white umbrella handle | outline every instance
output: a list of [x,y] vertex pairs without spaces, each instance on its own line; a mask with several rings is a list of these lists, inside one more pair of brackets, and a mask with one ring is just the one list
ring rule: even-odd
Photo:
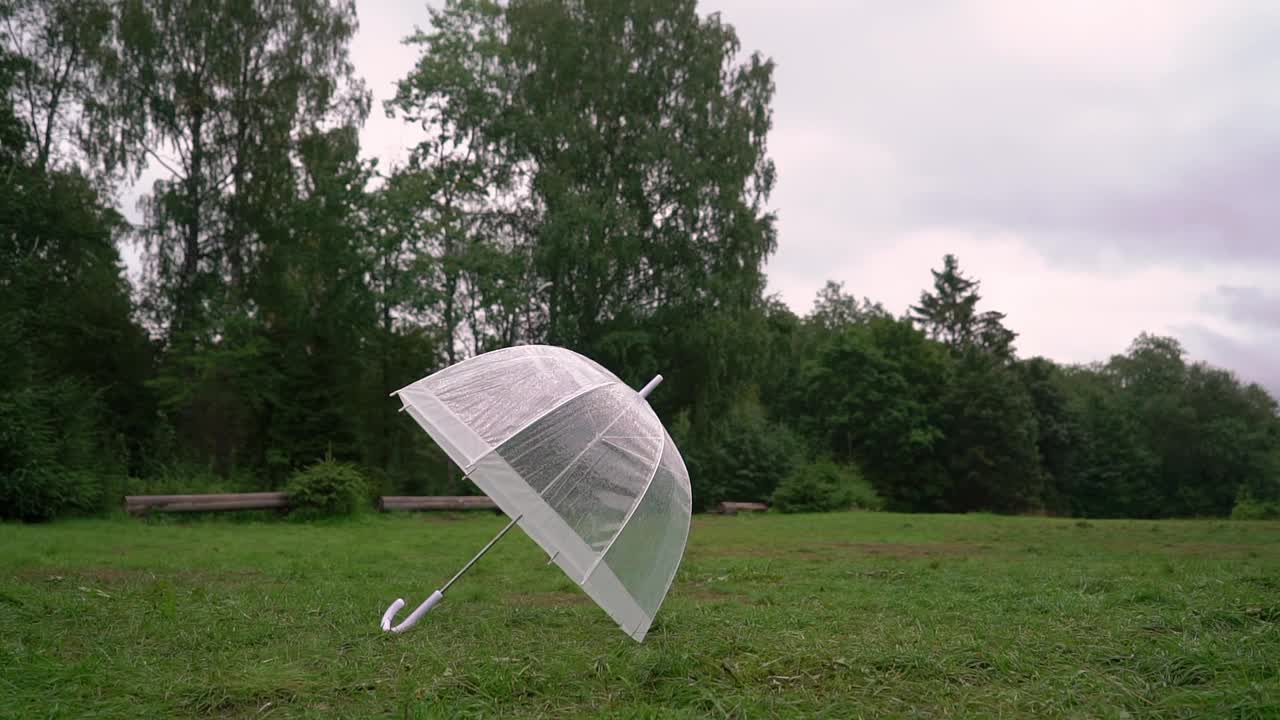
[[398,599],[392,603],[384,613],[381,620],[381,630],[386,631],[400,633],[412,627],[433,607],[443,599],[442,591],[436,590],[428,598],[401,623],[393,627],[391,623],[397,613],[405,604],[404,598]]
[[400,624],[392,627],[391,622],[398,611],[405,606],[405,601],[401,597],[392,603],[384,613],[381,620],[381,630],[398,633],[412,628],[420,619],[424,615],[443,599],[444,592],[476,563],[499,540],[516,525],[523,515],[519,515],[514,518],[492,539],[451,579],[440,589],[434,592]]

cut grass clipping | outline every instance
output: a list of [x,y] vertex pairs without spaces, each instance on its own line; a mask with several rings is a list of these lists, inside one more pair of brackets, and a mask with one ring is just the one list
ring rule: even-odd
[[819,717],[1280,718],[1280,522],[1098,521],[847,513],[695,518],[685,562],[645,644],[633,643],[520,532],[509,535],[416,628],[401,636],[378,631],[380,612],[398,595],[416,605],[503,525],[498,516],[416,515],[318,523],[100,520],[0,528],[0,717],[620,717],[624,718]]

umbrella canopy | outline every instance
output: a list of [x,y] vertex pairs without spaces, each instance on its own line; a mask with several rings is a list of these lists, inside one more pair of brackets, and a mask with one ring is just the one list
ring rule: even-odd
[[667,593],[683,555],[690,525],[691,495],[688,473],[678,449],[644,397],[658,379],[638,393],[596,362],[564,348],[532,344],[477,355],[396,391],[406,410],[464,472],[635,640],[642,641]]

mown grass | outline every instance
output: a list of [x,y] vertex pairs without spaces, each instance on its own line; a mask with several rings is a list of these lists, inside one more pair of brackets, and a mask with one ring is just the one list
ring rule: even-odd
[[72,521],[45,526],[0,525],[0,717],[617,717],[621,718],[836,717],[1280,718],[1280,523],[1092,521],[864,513],[696,519],[681,572],[645,644],[627,639],[522,533],[511,533],[417,628],[401,636],[383,635],[376,626],[387,603],[402,594],[413,608],[502,526],[502,518],[488,513],[468,517],[431,515],[365,518],[344,523]]

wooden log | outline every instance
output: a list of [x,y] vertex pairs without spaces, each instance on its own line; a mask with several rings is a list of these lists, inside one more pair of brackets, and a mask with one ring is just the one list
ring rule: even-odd
[[719,503],[716,507],[716,512],[729,515],[734,515],[740,512],[760,512],[768,510],[768,505],[763,503],[751,502],[726,502]]
[[125,496],[124,509],[131,514],[139,514],[153,511],[166,512],[197,512],[288,508],[289,504],[287,493],[280,492],[251,493],[131,496]]
[[496,510],[497,506],[492,499],[486,496],[381,496],[378,502],[379,510],[384,511],[400,510],[407,511],[473,510],[489,509]]

